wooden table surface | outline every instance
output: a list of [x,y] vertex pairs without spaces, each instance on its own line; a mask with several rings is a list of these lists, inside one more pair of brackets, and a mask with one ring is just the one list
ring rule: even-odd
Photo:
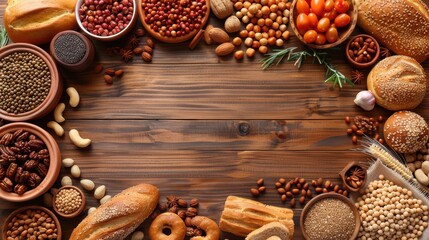
[[[261,70],[259,53],[254,59],[238,62],[232,57],[218,58],[214,53],[215,46],[208,46],[201,42],[194,51],[190,51],[186,44],[169,45],[156,42],[153,63],[146,64],[137,55],[131,63],[125,64],[118,57],[106,54],[106,44],[96,43],[96,63],[101,63],[106,67],[122,68],[125,72],[123,78],[112,85],[106,85],[101,74],[94,73],[93,66],[87,71],[79,73],[63,73],[65,87],[74,86],[81,95],[80,107],[73,109],[67,104],[65,114],[66,122],[62,124],[66,131],[77,128],[83,137],[91,138],[94,143],[87,149],[78,149],[70,141],[67,135],[58,139],[63,158],[73,158],[82,170],[82,177],[94,180],[97,185],[107,185],[107,194],[114,195],[126,188],[139,183],[148,183],[159,186],[162,202],[167,195],[174,194],[188,199],[195,197],[200,199],[200,214],[219,220],[225,199],[230,194],[252,199],[249,190],[258,178],[265,178],[267,193],[256,199],[264,203],[288,208],[290,204],[282,204],[274,187],[275,181],[281,177],[287,178],[302,177],[307,179],[328,178],[339,184],[338,172],[351,160],[367,161],[367,157],[352,150],[357,147],[345,133],[344,117],[361,114],[374,117],[392,114],[378,107],[368,113],[353,104],[353,99],[358,92],[366,88],[365,81],[354,87],[347,86],[339,91],[324,83],[324,67],[312,64],[311,59],[299,70],[291,63],[285,63],[266,71]],[[346,62],[342,44],[341,48],[329,51],[333,64],[349,77],[352,69]],[[39,199],[30,202],[18,204],[0,201],[0,224],[13,209],[19,206],[42,203]],[[72,220],[61,219],[65,240],[84,215]],[[302,206],[294,207],[295,239],[302,239],[299,222]],[[429,98],[427,97],[415,111],[429,119]],[[239,125],[246,122],[250,127],[248,135],[240,134]],[[285,47],[303,46],[293,35]],[[46,128],[45,123],[54,118],[50,115],[34,123]],[[97,206],[97,202],[88,194],[87,207]],[[5,0],[0,5],[0,18],[3,19]],[[223,233],[222,239],[242,239]],[[62,168],[61,176],[70,175],[69,169]],[[422,64],[429,75],[429,61]],[[211,16],[210,23],[216,25],[221,24]],[[64,92],[62,101],[68,103],[68,98]],[[149,220],[140,228],[146,231]],[[79,186],[78,180],[74,180],[74,184]]]

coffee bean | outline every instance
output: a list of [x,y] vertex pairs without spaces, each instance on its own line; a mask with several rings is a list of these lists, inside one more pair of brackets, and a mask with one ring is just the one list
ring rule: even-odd
[[251,194],[255,197],[259,196],[260,193],[259,193],[258,189],[254,188],[251,188],[250,190]]

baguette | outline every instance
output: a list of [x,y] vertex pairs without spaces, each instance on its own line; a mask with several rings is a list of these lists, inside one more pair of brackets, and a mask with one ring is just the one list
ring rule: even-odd
[[74,230],[71,235],[70,240],[121,240],[126,238],[131,233],[151,214],[158,204],[159,198],[159,191],[155,186],[147,184],[141,184],[124,190],[109,201],[103,204],[92,213],[87,216]]
[[429,58],[429,8],[420,0],[356,0],[358,7],[358,20],[357,24],[364,30],[377,39],[380,43],[399,55],[404,55],[415,58],[418,62],[422,62]]
[[289,239],[293,239],[294,230],[293,211],[290,209],[270,206],[251,200],[233,196],[229,196],[227,199],[220,219],[219,226],[222,231],[229,232],[238,236],[245,237],[253,231],[271,222],[279,222],[286,227],[289,232]]

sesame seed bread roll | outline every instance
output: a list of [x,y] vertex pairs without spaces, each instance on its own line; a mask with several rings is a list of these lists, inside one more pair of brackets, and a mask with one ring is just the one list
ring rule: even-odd
[[159,191],[155,186],[147,184],[140,184],[126,189],[112,198],[111,200],[103,204],[85,218],[73,231],[69,240],[121,240],[126,238],[131,233],[151,214],[158,204],[159,198]]
[[358,7],[358,25],[367,32],[374,37],[382,44],[397,54],[409,56],[415,58],[418,62],[422,62],[429,58],[429,8],[420,0],[356,0]]
[[423,148],[426,144],[428,140],[429,136],[428,126],[425,120],[419,115],[413,112],[407,111],[400,111],[395,113],[387,119],[384,125],[384,135],[386,142],[391,148],[397,152],[402,153],[414,153]]
[[385,59],[378,63],[370,72],[367,79],[367,85],[368,89],[374,96],[378,105],[392,111],[405,110],[410,110],[416,108],[424,99],[426,92],[426,84],[427,78],[423,68],[415,59],[406,56],[396,55]]

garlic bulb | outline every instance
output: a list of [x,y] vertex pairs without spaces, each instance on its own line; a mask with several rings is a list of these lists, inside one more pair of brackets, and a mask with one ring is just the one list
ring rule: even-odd
[[375,104],[375,98],[371,92],[369,91],[360,91],[356,96],[354,103],[362,108],[367,111],[371,111],[374,108]]

